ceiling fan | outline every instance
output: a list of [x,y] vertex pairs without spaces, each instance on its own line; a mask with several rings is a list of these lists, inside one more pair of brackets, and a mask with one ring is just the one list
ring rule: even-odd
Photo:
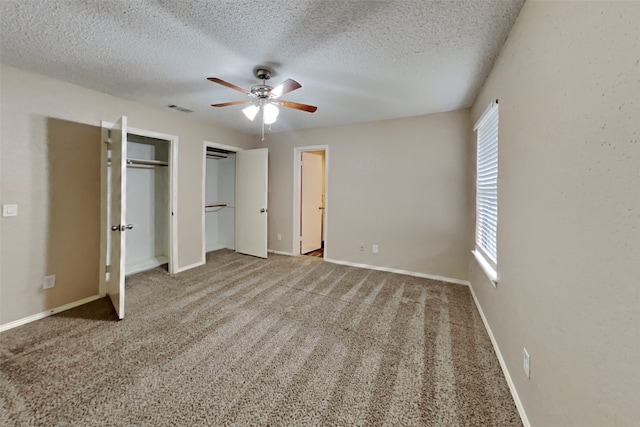
[[271,71],[266,68],[258,67],[253,74],[258,78],[262,80],[262,84],[252,86],[250,90],[248,91],[216,77],[210,77],[206,79],[247,95],[251,98],[246,100],[212,104],[213,107],[225,107],[229,106],[251,104],[242,110],[245,116],[253,121],[259,112],[262,112],[262,139],[264,142],[264,124],[270,125],[275,122],[279,113],[278,106],[295,109],[312,113],[318,110],[316,106],[309,105],[295,102],[280,100],[281,96],[300,88],[300,84],[294,80],[288,79],[276,87],[272,87],[266,84],[266,80],[271,79]]

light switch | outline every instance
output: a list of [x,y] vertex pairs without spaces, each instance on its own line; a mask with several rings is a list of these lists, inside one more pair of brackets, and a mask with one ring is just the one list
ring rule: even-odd
[[2,216],[5,217],[13,217],[18,215],[18,205],[16,204],[4,204],[3,207]]

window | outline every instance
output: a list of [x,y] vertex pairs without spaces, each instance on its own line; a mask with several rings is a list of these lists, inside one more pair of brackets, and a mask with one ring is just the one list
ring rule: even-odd
[[497,189],[498,179],[498,100],[494,100],[484,112],[474,127],[477,132],[477,158],[476,181],[476,226],[474,255],[485,272],[494,283],[498,281],[497,272],[497,230],[498,208],[498,193]]

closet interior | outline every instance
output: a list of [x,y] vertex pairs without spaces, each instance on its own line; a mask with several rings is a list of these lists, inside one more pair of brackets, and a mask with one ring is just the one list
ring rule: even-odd
[[125,274],[128,275],[160,266],[168,263],[170,250],[169,228],[170,214],[170,195],[169,155],[170,141],[131,134],[127,136],[127,151],[126,212],[127,224],[132,224],[133,228],[126,232]]
[[235,250],[235,204],[236,158],[235,152],[213,147],[206,147],[205,196],[205,251],[208,252],[224,248]]

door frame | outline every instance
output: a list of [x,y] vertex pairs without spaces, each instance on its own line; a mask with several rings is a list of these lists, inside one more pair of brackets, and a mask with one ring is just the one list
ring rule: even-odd
[[[205,140],[203,141],[202,164],[202,187],[201,206],[202,206],[201,213],[201,225],[202,247],[202,257],[201,262],[197,265],[204,265],[206,262],[206,215],[204,207],[206,203],[206,161],[207,147],[216,148],[234,152],[244,151],[242,148]],[[234,190],[234,195],[238,195],[237,194]]]
[[324,207],[325,205],[324,216],[323,238],[324,246],[323,259],[328,259],[328,242],[327,237],[328,233],[329,191],[329,145],[315,145],[311,146],[294,147],[293,164],[293,215],[292,254],[295,256],[300,255],[300,225],[301,203],[300,197],[301,185],[300,160],[301,153],[313,151],[324,151],[324,181],[325,194]]
[[[178,179],[177,169],[179,136],[127,126],[127,133],[166,141],[169,143],[169,217],[169,240],[168,271],[171,275],[177,273],[178,248],[177,243],[177,221],[178,217],[177,202],[177,189]],[[101,225],[100,272],[99,291],[101,295],[106,295],[106,270],[108,231],[108,225],[106,216],[108,199],[107,188],[107,176],[108,166],[106,160],[108,147],[104,142],[107,141],[106,128],[113,127],[114,123],[106,121],[101,121],[101,130],[102,134],[101,145]]]

